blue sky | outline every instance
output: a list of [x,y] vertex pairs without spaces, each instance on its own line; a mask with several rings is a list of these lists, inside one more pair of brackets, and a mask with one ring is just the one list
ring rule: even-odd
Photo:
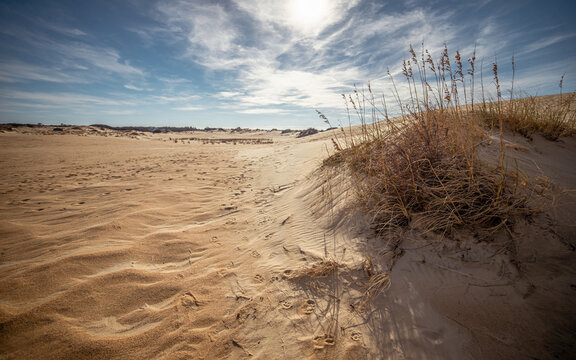
[[497,58],[503,80],[509,79],[511,55],[516,59],[516,88],[538,95],[557,93],[560,77],[565,73],[564,92],[576,90],[576,1],[497,0],[458,1],[448,0],[345,1],[335,0],[156,0],[40,1],[4,0],[0,3],[0,122],[89,125],[96,123],[118,126],[166,126],[284,128],[326,127],[314,110],[321,110],[335,122],[342,117],[343,102],[340,93],[349,93],[355,84],[361,86],[371,82],[375,90],[387,93],[391,87],[385,75],[388,68],[397,73],[411,43],[419,47],[423,41],[437,58],[444,42],[452,52],[458,48],[467,59],[476,45],[478,57],[484,61],[486,81],[490,82],[488,66]]

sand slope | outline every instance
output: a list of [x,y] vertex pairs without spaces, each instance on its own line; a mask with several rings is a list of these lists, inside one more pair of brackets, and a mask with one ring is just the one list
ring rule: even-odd
[[[368,219],[352,207],[352,196],[341,173],[317,170],[330,144],[328,133],[299,139],[278,133],[240,134],[161,134],[112,137],[93,132],[51,135],[17,132],[0,133],[0,358],[76,359],[81,358],[241,359],[246,358],[279,359],[309,358],[362,359],[569,358],[574,349],[576,295],[574,249],[574,203],[566,196],[559,206],[515,228],[522,247],[512,263],[506,237],[479,244],[473,234],[461,234],[460,242],[440,241],[407,229],[402,244],[391,251],[386,239],[375,239],[368,225]],[[560,144],[537,143],[536,149],[518,153],[525,160],[545,161],[548,172],[567,170],[553,179],[559,193],[576,185],[570,156],[576,153],[572,138]],[[363,303],[371,274],[390,271],[390,289]],[[312,268],[330,259],[340,265],[327,276],[310,276]],[[259,138],[267,141],[209,142],[194,138]]]

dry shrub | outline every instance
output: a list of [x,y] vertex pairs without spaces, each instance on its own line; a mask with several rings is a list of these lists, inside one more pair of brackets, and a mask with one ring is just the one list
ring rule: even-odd
[[[464,70],[461,54],[457,51],[452,64],[446,46],[437,63],[423,46],[420,58],[410,46],[411,59],[404,62],[403,72],[410,95],[409,99],[401,99],[391,74],[387,72],[394,85],[393,95],[402,115],[396,118],[389,118],[385,95],[378,104],[369,84],[367,92],[355,90],[352,95],[344,96],[349,119],[351,114],[355,114],[362,124],[358,129],[341,127],[340,136],[332,140],[336,153],[323,163],[330,166],[346,165],[352,177],[360,202],[373,216],[375,228],[380,231],[411,225],[427,231],[451,232],[455,227],[468,226],[491,231],[510,225],[517,214],[529,214],[533,211],[526,205],[530,187],[520,173],[505,168],[503,130],[506,125],[516,131],[537,131],[552,139],[574,133],[574,115],[570,111],[574,96],[562,99],[569,102],[536,109],[532,98],[504,103],[502,99],[496,63],[493,68],[498,102],[488,103],[482,93],[483,102],[475,104],[475,52],[467,62],[471,68]],[[500,151],[496,159],[480,159],[477,150],[485,135],[486,120],[500,129]],[[330,124],[323,114],[318,115]],[[541,114],[548,114],[544,120]]]
[[400,131],[361,144],[346,151],[344,157],[354,177],[360,201],[373,213],[375,225],[378,230],[407,225],[413,220],[413,225],[421,225],[425,230],[440,231],[451,231],[455,226],[472,225],[494,229],[509,223],[512,213],[525,210],[525,198],[518,194],[517,175],[511,176],[500,168],[492,169],[482,164],[476,156],[475,147],[481,137],[480,129],[473,122],[463,122],[449,114],[433,110],[414,118],[410,119]]

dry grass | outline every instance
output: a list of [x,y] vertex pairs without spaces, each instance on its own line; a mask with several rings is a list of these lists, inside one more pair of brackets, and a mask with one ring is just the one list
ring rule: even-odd
[[300,269],[294,272],[294,274],[290,277],[294,279],[296,278],[300,278],[304,277],[313,278],[325,277],[332,273],[337,269],[339,265],[336,261],[332,260],[323,260],[311,266],[311,267]]
[[[452,61],[446,47],[437,62],[424,47],[419,55],[410,47],[411,58],[404,62],[403,75],[411,97],[402,100],[394,82],[393,96],[401,111],[401,117],[389,118],[385,95],[377,100],[369,84],[367,91],[357,91],[344,97],[349,117],[356,115],[361,123],[360,128],[341,127],[340,135],[333,140],[335,154],[325,161],[326,165],[346,165],[350,172],[360,201],[372,215],[376,229],[382,231],[412,225],[426,231],[449,233],[457,227],[470,226],[490,231],[509,227],[516,215],[533,213],[526,203],[531,194],[529,183],[518,171],[511,171],[505,167],[503,132],[506,127],[524,134],[538,132],[551,139],[574,133],[576,121],[571,106],[574,102],[574,94],[560,98],[560,102],[541,107],[535,97],[504,102],[501,95],[497,64],[493,68],[497,97],[495,102],[486,102],[482,83],[482,103],[475,103],[475,53],[467,61],[469,69],[465,70],[461,56],[458,51]],[[500,130],[500,151],[495,161],[483,162],[478,155],[478,147],[485,138],[486,122]],[[319,115],[330,124],[324,114]]]
[[374,299],[380,294],[386,291],[390,288],[391,284],[390,278],[387,273],[379,273],[371,276],[369,280],[367,289],[364,293],[361,301],[355,308],[361,311],[365,310],[370,302]]
[[535,134],[540,134],[550,140],[554,141],[564,136],[571,136],[576,134],[576,108],[574,108],[576,97],[576,93],[564,94],[554,100],[548,101],[544,98],[530,96],[505,102],[499,105],[498,102],[492,102],[486,103],[481,107],[480,114],[491,127],[498,127],[501,121],[505,128],[522,135],[529,139]]
[[388,290],[391,286],[391,281],[388,272],[379,272],[374,269],[375,267],[372,256],[368,256],[361,266],[361,272],[365,274],[369,278],[366,288],[358,302],[350,305],[353,309],[361,312],[366,311],[369,304],[382,293]]

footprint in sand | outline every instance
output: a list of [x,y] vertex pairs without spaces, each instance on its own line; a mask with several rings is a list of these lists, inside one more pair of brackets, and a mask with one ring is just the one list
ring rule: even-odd
[[218,276],[220,276],[222,278],[226,277],[231,274],[225,269],[220,269],[222,270],[217,271]]
[[196,298],[191,292],[188,292],[182,296],[181,301],[181,305],[186,308],[194,308],[199,306],[199,303]]
[[256,274],[254,277],[254,281],[258,283],[260,283],[264,282],[264,277],[259,274]]
[[256,258],[262,257],[261,256],[261,254],[257,251],[255,250],[251,252],[251,256],[255,257]]
[[326,334],[320,336],[316,336],[313,341],[315,350],[316,349],[324,349],[325,346],[333,346],[335,345],[335,341],[334,337]]
[[362,340],[362,336],[360,332],[354,332],[351,334],[351,338],[353,341],[357,341],[357,342]]
[[291,301],[287,300],[285,300],[280,303],[280,304],[282,308],[287,310],[292,308],[293,305]]
[[306,314],[311,314],[314,312],[315,308],[316,305],[314,300],[308,299],[303,305],[303,313]]

